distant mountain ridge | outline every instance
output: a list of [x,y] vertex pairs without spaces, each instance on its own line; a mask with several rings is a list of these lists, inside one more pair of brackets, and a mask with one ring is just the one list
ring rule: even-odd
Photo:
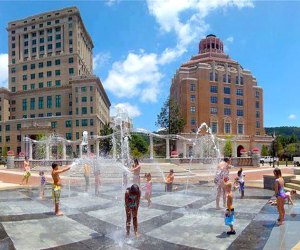
[[281,135],[287,137],[287,136],[291,136],[293,133],[300,141],[300,127],[284,126],[280,126],[282,127],[266,127],[265,130],[268,135],[272,135],[275,130],[275,132],[276,135]]

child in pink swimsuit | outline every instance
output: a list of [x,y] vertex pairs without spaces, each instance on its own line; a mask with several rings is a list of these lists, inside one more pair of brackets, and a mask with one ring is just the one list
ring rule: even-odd
[[142,189],[146,189],[145,194],[145,198],[148,202],[148,207],[152,206],[151,205],[152,189],[151,173],[147,173],[146,172],[145,177],[147,181],[145,185]]

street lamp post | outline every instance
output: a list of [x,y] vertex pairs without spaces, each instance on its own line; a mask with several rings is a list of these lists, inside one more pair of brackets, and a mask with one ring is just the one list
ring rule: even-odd
[[274,162],[275,154],[275,140],[276,138],[275,131],[273,131],[273,136],[272,134],[273,139],[272,144],[272,148],[273,156],[272,154],[273,158],[273,168],[275,168],[275,160]]

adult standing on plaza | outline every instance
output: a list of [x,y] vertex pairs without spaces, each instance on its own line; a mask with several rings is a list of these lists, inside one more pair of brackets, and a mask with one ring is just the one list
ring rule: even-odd
[[21,185],[22,185],[24,184],[24,180],[27,186],[28,185],[29,177],[31,176],[30,169],[30,164],[28,158],[29,157],[25,157],[25,159],[23,165],[24,172],[22,181]]
[[229,170],[231,167],[231,159],[227,157],[226,157],[218,164],[216,174],[214,181],[214,182],[217,186],[216,205],[216,209],[220,209],[219,203],[221,194],[222,194],[223,198],[223,205],[225,208],[226,204],[226,195],[225,184],[229,179]]
[[134,163],[132,168],[131,169],[132,173],[133,171],[133,184],[138,184],[140,187],[140,175],[141,167],[137,159],[134,159]]

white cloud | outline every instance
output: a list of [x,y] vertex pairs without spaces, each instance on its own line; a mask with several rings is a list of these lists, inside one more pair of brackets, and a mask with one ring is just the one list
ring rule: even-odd
[[231,36],[225,39],[225,41],[229,43],[233,43],[234,42],[234,38]]
[[104,53],[99,53],[94,56],[93,59],[93,70],[96,70],[104,66],[109,61],[111,57],[110,53],[106,52],[102,52]]
[[290,114],[288,117],[289,120],[295,120],[296,119],[296,115],[294,114]]
[[8,87],[8,54],[0,54],[0,87]]
[[103,83],[105,88],[109,90],[117,96],[120,97],[132,98],[134,97],[144,102],[156,102],[159,91],[159,84],[163,75],[159,71],[157,55],[153,53],[147,54],[142,51],[139,53],[129,53],[127,57],[124,61],[118,61],[112,64],[112,68],[109,72],[107,77]]
[[[150,14],[154,16],[162,32],[167,33],[174,32],[177,38],[175,47],[171,48],[165,48],[161,54],[147,53],[140,51],[139,53],[131,52],[127,55],[126,59],[114,62],[104,83],[105,88],[109,90],[118,97],[137,98],[141,101],[146,102],[156,102],[162,85],[161,81],[163,76],[160,71],[162,66],[172,62],[182,55],[187,51],[189,45],[194,41],[198,41],[209,30],[209,25],[205,22],[205,18],[213,11],[220,9],[225,9],[231,7],[243,8],[246,7],[253,7],[253,0],[147,0],[148,9]],[[227,42],[233,42],[233,37],[229,37]]]
[[138,107],[127,102],[123,103],[113,104],[111,110],[111,114],[112,116],[116,115],[118,109],[119,109],[123,110],[127,112],[130,118],[134,118],[140,116],[141,114],[141,112]]
[[106,0],[105,3],[107,6],[111,6],[118,2],[120,0]]

